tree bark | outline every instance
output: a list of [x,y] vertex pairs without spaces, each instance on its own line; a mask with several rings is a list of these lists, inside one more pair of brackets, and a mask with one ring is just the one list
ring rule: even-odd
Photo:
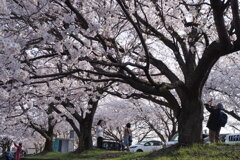
[[53,138],[50,139],[46,138],[45,145],[43,151],[44,152],[52,152],[53,150]]
[[80,135],[78,135],[79,142],[78,149],[77,147],[76,152],[83,152],[81,151],[92,149],[93,145],[92,144],[92,136],[91,134],[92,122],[88,122],[87,120],[84,120],[84,122],[80,124]]
[[202,131],[203,111],[203,105],[201,99],[200,101],[200,96],[198,99],[194,98],[187,97],[183,105],[182,103],[182,108],[179,115],[178,119],[179,129],[179,144],[182,145],[187,145],[195,143],[199,143],[202,142]]
[[78,135],[79,142],[78,149],[77,147],[76,152],[81,152],[87,150],[92,149],[93,146],[92,141],[92,135],[91,133],[93,120],[98,104],[99,98],[97,101],[93,101],[91,98],[88,103],[88,104],[92,106],[91,110],[90,108],[90,113],[87,113],[84,119],[78,120],[79,124],[80,132],[78,132],[77,137]]

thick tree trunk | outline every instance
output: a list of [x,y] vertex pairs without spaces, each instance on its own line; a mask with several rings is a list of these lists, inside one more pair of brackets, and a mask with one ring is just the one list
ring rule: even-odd
[[86,114],[85,118],[80,121],[79,120],[80,127],[80,131],[78,136],[79,140],[79,145],[76,151],[79,152],[83,152],[81,151],[92,149],[93,146],[92,141],[92,136],[91,132],[93,120],[98,104],[99,98],[100,98],[99,96],[97,101],[93,101],[91,98],[88,103],[88,104],[92,106],[91,110],[90,108],[90,113]]
[[43,151],[44,152],[52,152],[53,150],[53,139],[46,138],[45,145]]
[[180,114],[178,118],[179,132],[179,144],[182,145],[190,145],[194,143],[198,143],[202,142],[202,131],[203,111],[203,105],[200,99],[192,98],[192,99],[188,97],[184,102]]
[[91,135],[92,122],[85,119],[80,125],[80,134],[78,136],[79,140],[79,144],[77,149],[76,152],[83,152],[81,151],[92,149],[93,145],[92,144],[92,133]]
[[[75,152],[81,152],[87,150],[92,149],[93,146],[92,141],[91,129],[92,129],[93,118],[97,108],[100,97],[97,97],[98,99],[94,101],[91,99],[89,100],[88,105],[91,105],[91,108],[89,109],[90,113],[87,113],[84,118],[83,114],[83,112],[81,116],[80,114],[76,112],[72,114],[77,121],[79,126],[78,128],[76,124],[74,121],[66,116],[65,115],[66,119],[72,127],[76,133],[78,137],[79,143],[78,147]],[[62,105],[67,108],[70,107],[74,107],[74,105],[68,101],[67,102],[62,102]],[[61,112],[55,108],[55,111],[60,114]]]

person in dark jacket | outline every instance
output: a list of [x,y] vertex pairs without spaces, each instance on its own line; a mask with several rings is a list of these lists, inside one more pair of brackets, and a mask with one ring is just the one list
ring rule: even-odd
[[206,104],[205,105],[206,109],[210,112],[210,114],[207,124],[208,129],[209,127],[209,138],[211,143],[215,142],[218,143],[219,141],[219,135],[221,128],[220,117],[220,113],[223,108],[223,107],[222,103],[218,103],[217,105],[212,105],[212,100],[211,100]]

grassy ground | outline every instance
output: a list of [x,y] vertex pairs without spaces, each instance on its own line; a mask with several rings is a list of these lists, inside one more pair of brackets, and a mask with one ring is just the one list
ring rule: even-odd
[[190,147],[185,147],[179,148],[173,147],[165,149],[151,153],[140,153],[118,152],[112,151],[96,150],[88,151],[80,154],[72,153],[60,153],[54,152],[48,153],[44,155],[37,155],[33,158],[64,160],[99,160],[103,159],[108,160],[240,160],[240,145],[214,144],[197,144]]
[[97,160],[101,159],[114,160],[119,160],[136,159],[139,157],[143,157],[147,154],[150,154],[148,153],[133,153],[124,151],[124,152],[115,151],[97,150],[90,150],[92,151],[87,151],[80,154],[74,153],[69,153],[51,152],[46,154],[42,154],[33,156],[26,157],[28,158],[45,159],[68,160]]
[[203,144],[205,145],[200,144],[196,144],[190,147],[184,147],[176,149],[177,148],[168,149],[149,154],[148,156],[141,160],[240,160],[240,145],[236,145],[218,144]]

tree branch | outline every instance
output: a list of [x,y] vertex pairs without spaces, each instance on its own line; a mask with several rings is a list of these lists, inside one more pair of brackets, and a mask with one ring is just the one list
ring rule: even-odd
[[221,43],[221,48],[223,51],[218,54],[223,53],[221,54],[225,53],[224,51],[228,50],[231,46],[230,39],[224,22],[224,18],[223,15],[224,11],[224,7],[221,1],[222,0],[210,0],[212,9],[213,9],[213,13],[215,24],[217,31],[220,43]]
[[231,0],[231,4],[233,19],[234,26],[237,39],[236,44],[235,42],[236,48],[239,48],[240,50],[240,24],[239,9],[239,4],[238,0]]
[[146,65],[144,70],[146,74],[147,79],[148,79],[151,84],[156,85],[154,81],[151,77],[149,73],[149,65],[150,67],[149,58],[149,51],[141,32],[139,28],[135,23],[126,9],[121,1],[122,0],[117,0],[118,3],[122,9],[125,14],[127,18],[133,26],[135,29],[140,39],[142,45],[145,52],[146,60]]
[[70,0],[66,0],[65,3],[69,8],[70,9],[75,13],[78,19],[78,21],[83,29],[87,30],[89,28],[88,23],[86,20],[79,12],[71,3]]

